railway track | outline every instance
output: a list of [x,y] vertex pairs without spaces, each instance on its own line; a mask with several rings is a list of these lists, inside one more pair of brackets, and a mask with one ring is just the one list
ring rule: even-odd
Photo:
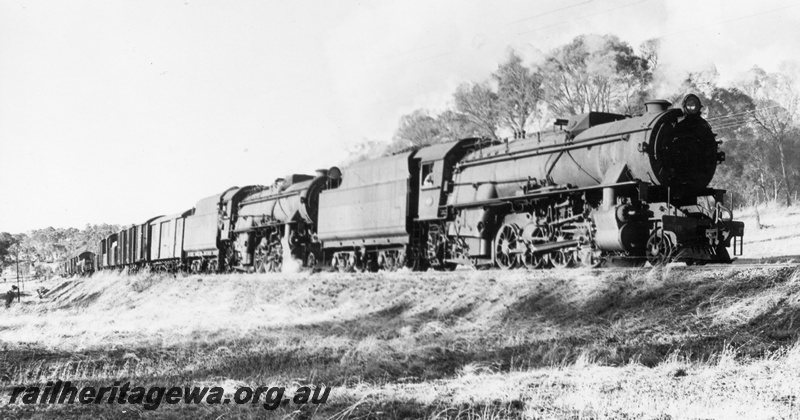
[[790,263],[752,263],[730,264],[713,264],[702,266],[688,266],[676,264],[671,267],[689,271],[703,271],[718,270],[728,268],[746,269],[755,268],[772,268],[795,267],[800,266],[800,263],[796,262]]
[[721,269],[727,267],[734,267],[743,269],[752,268],[770,268],[793,267],[800,267],[800,256],[787,256],[785,257],[777,257],[753,259],[742,259],[734,261],[733,263],[728,265],[724,264],[713,264],[701,266],[684,267],[690,269],[703,269],[707,270],[716,269]]
[[[681,262],[677,262],[669,263],[666,267],[683,271],[703,271],[720,270],[734,268],[738,269],[800,267],[800,255],[790,255],[788,256],[783,256],[763,258],[748,258],[738,259],[729,264],[719,263],[715,263],[703,265],[687,265]],[[630,265],[616,265],[613,263],[608,263],[600,267],[587,268],[591,270],[608,271],[615,270],[624,271],[647,270],[654,268],[649,264],[632,266]],[[583,268],[579,265],[568,268],[551,268],[528,270],[517,268],[509,270],[502,270],[497,268],[487,269],[483,269],[483,271],[492,272],[503,272],[526,271],[544,273],[551,271],[560,272],[564,272],[577,269],[579,270]],[[473,270],[473,268],[462,266],[455,271],[469,270]],[[443,271],[441,273],[447,273]]]
[[[800,255],[786,255],[781,256],[758,258],[738,258],[729,264],[721,263],[713,263],[702,265],[690,265],[680,262],[669,263],[666,267],[673,269],[696,271],[717,270],[736,267],[737,269],[760,268],[800,267]],[[654,267],[648,263],[644,265],[632,265],[628,262],[622,260],[617,262],[607,262],[599,267],[592,268],[592,270],[624,270],[622,271],[649,269]],[[547,269],[535,271],[547,271]],[[568,270],[574,268],[566,268]]]

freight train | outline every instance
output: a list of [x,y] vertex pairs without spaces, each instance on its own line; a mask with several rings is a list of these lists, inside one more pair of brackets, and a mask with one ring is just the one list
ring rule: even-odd
[[276,180],[272,185],[236,187],[200,200],[194,208],[175,214],[151,218],[100,240],[93,260],[95,269],[209,272],[252,271],[261,272],[278,271],[287,257],[306,267],[324,266],[344,271],[415,269],[451,270],[460,265],[481,268],[562,268],[577,265],[597,267],[607,264],[636,265],[682,262],[687,264],[730,263],[733,256],[741,255],[744,226],[723,203],[725,191],[709,187],[717,166],[726,159],[710,126],[702,117],[699,97],[689,94],[675,106],[664,100],[647,101],[643,114],[635,116],[593,112],[556,120],[553,130],[504,141],[469,138],[355,163],[342,171],[335,167],[311,175],[295,174]]

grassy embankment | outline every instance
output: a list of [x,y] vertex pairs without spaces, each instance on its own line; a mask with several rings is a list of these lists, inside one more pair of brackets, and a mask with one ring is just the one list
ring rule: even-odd
[[[705,272],[673,267],[662,270],[511,272],[402,273],[367,275],[307,274],[263,276],[205,276],[173,277],[99,275],[90,279],[52,280],[42,283],[52,290],[44,301],[28,295],[0,315],[0,405],[6,405],[9,387],[61,379],[84,385],[108,386],[117,379],[139,385],[176,385],[223,386],[231,393],[239,386],[321,384],[335,386],[327,405],[300,407],[286,405],[273,412],[250,406],[165,405],[154,411],[144,411],[141,406],[6,406],[0,411],[4,417],[117,417],[300,418],[447,418],[784,418],[800,414],[796,400],[800,375],[800,346],[796,345],[800,274],[785,268],[758,269],[722,268]],[[800,210],[773,206],[759,209],[764,230],[754,230],[754,210],[746,209],[735,216],[747,223],[744,258],[800,254]]]
[[[478,418],[781,418],[800,415],[795,399],[800,387],[800,347],[795,345],[800,311],[800,274],[790,268],[744,269],[735,267],[698,271],[674,266],[663,270],[592,270],[373,274],[369,275],[308,274],[170,277],[99,275],[89,279],[53,280],[47,284],[52,290],[45,300],[29,297],[0,316],[0,383],[7,387],[59,379],[107,387],[116,380],[129,380],[136,385],[221,385],[231,394],[238,386],[324,384],[334,387],[326,405],[301,407],[286,405],[273,412],[250,406],[165,405],[152,412],[132,405],[6,406],[2,416],[143,417],[270,418]],[[0,397],[3,406],[8,400],[8,387]]]

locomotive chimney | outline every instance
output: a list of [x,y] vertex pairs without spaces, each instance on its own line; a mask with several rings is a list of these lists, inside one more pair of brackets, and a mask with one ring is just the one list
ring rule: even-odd
[[658,113],[665,112],[671,104],[669,101],[663,100],[653,100],[645,102],[646,113],[650,114],[651,113]]

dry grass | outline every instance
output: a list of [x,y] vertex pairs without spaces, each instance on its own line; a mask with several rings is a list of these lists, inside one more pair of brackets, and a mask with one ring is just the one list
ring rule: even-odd
[[800,254],[800,205],[788,207],[774,203],[759,205],[758,211],[763,229],[757,229],[755,210],[752,206],[737,211],[734,215],[736,219],[745,222],[744,251],[743,258],[772,258],[782,256],[796,256]]
[[[53,280],[46,285],[52,290],[44,302],[32,297],[4,311],[0,320],[0,382],[7,387],[58,379],[107,386],[115,380],[128,380],[138,385],[223,386],[231,393],[239,386],[282,385],[291,388],[304,384],[335,386],[327,405],[302,407],[287,405],[274,412],[248,406],[166,406],[147,412],[132,406],[3,407],[5,416],[146,417],[257,418],[445,418],[472,419],[529,418],[785,418],[800,414],[795,402],[800,373],[800,348],[795,344],[800,323],[800,274],[788,268],[743,269],[734,267],[707,271],[670,267],[662,269],[423,273],[234,275],[226,276],[122,276],[104,273],[89,279]],[[7,401],[8,387],[0,401]]]

